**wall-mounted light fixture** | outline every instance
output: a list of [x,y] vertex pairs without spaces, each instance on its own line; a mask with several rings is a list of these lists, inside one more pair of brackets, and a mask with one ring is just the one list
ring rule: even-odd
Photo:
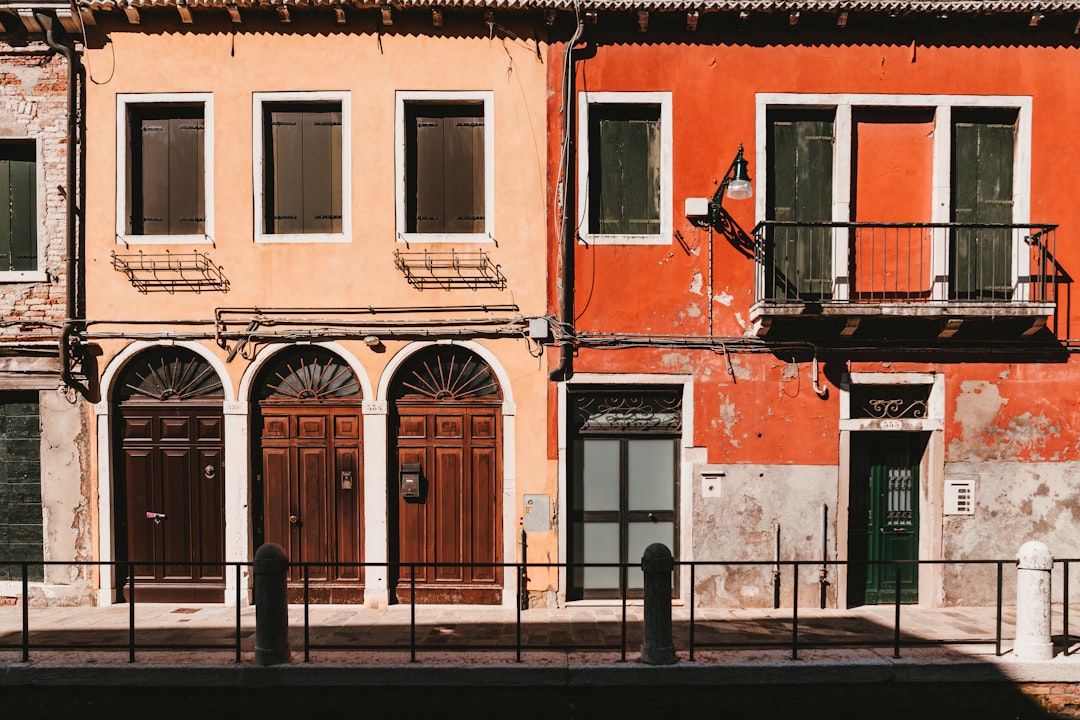
[[748,162],[744,157],[744,151],[741,143],[736,156],[730,165],[714,195],[711,199],[707,198],[686,198],[685,204],[687,217],[707,217],[714,227],[718,224],[722,201],[725,196],[733,200],[741,200],[753,197],[753,187],[748,172]]
[[740,143],[737,154],[727,171],[709,205],[709,214],[711,222],[716,226],[724,195],[733,200],[742,200],[751,198],[753,194],[753,189],[748,172],[748,162],[744,157],[743,145]]

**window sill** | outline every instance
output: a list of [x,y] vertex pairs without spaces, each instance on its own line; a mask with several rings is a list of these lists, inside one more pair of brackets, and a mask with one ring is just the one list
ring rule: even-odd
[[255,234],[254,242],[258,244],[306,244],[310,243],[339,244],[352,242],[350,236],[343,233],[312,233],[308,234]]
[[117,243],[127,246],[136,245],[188,244],[200,244],[215,245],[214,240],[211,234],[175,235],[141,235],[123,234],[117,233]]
[[406,245],[410,245],[414,243],[464,243],[491,244],[495,242],[490,233],[404,233],[398,232],[397,241]]
[[49,278],[47,273],[43,271],[0,271],[0,283],[17,283],[40,282],[47,282]]
[[671,245],[670,234],[659,233],[661,234],[639,235],[591,234],[581,234],[579,238],[580,243],[588,245]]

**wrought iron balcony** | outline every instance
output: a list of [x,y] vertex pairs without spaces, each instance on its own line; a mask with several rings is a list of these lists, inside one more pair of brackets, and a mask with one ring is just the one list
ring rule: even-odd
[[1027,224],[812,222],[765,221],[754,229],[756,265],[755,304],[750,315],[759,335],[768,334],[779,320],[833,319],[840,335],[853,335],[865,318],[902,318],[934,321],[938,337],[950,337],[968,320],[1012,318],[1021,335],[1031,334],[1043,328],[1056,307],[1058,285],[1064,276],[1055,259],[1055,226]]

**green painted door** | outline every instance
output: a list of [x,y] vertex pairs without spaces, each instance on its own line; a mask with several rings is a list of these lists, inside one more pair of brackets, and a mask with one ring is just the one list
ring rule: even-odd
[[858,433],[852,438],[851,487],[849,506],[849,560],[848,605],[856,605],[894,602],[899,578],[901,603],[913,603],[918,601],[918,567],[915,563],[897,565],[893,562],[918,559],[918,521],[919,467],[925,444],[924,436],[916,433]]
[[[771,219],[799,223],[826,222],[832,219],[833,117],[831,112],[799,111],[774,114],[769,120],[769,172],[768,189]],[[766,286],[772,300],[819,300],[832,298],[832,228],[794,225],[772,227],[766,271]]]
[[[957,223],[990,224],[1009,224],[1013,222],[1013,172],[1016,125],[1015,113],[983,111],[977,114],[957,111],[953,128],[953,221]],[[962,300],[1008,300],[1013,294],[1013,232],[1007,228],[955,228],[950,245],[950,289],[952,298]]]

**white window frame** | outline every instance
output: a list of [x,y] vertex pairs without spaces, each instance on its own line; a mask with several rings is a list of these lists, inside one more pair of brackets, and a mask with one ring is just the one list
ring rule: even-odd
[[[771,167],[767,152],[768,111],[779,109],[834,109],[833,203],[832,220],[836,223],[850,221],[850,190],[852,181],[853,109],[872,108],[926,109],[934,112],[931,223],[948,223],[951,217],[952,110],[958,108],[1008,109],[1017,111],[1013,180],[1013,225],[1023,225],[1030,222],[1030,198],[1032,119],[1032,96],[836,94],[757,93],[756,98],[756,156],[767,173]],[[934,302],[946,302],[949,297],[949,263],[948,232],[934,232],[933,263],[935,280],[932,293]],[[850,298],[850,290],[847,269],[847,232],[834,232],[833,259],[833,299],[841,302]],[[1029,268],[1013,263],[1013,285],[1018,289],[1013,301],[1024,301],[1030,297],[1030,286],[1019,279],[1029,274]],[[757,192],[755,211],[759,221],[767,219],[767,193]],[[1013,258],[1028,257],[1019,245],[1022,241],[1018,233],[1014,233]]]
[[[396,242],[408,244],[415,242],[436,243],[494,243],[495,213],[495,192],[494,91],[396,91],[395,130]],[[484,119],[484,181],[485,185],[484,208],[485,217],[484,230],[479,233],[423,233],[407,232],[407,187],[406,148],[409,135],[406,126],[406,105],[414,103],[449,104],[470,102],[482,104]]]
[[[214,244],[214,158],[213,95],[209,93],[156,93],[152,94],[116,94],[116,240],[118,244],[128,245],[147,244]],[[127,206],[128,126],[128,106],[146,106],[156,104],[203,104],[204,139],[203,156],[204,178],[204,233],[177,235],[149,235],[131,234],[126,232],[128,210]]]
[[[578,98],[578,203],[580,223],[579,234],[585,244],[608,245],[671,245],[673,229],[672,200],[672,97],[670,92],[580,92]],[[660,137],[661,148],[660,163],[660,229],[658,233],[642,235],[597,233],[590,228],[589,187],[590,158],[589,141],[589,111],[591,106],[601,104],[649,105],[660,106]]]
[[[352,158],[351,145],[352,133],[350,91],[313,91],[309,92],[253,92],[253,152],[254,242],[259,243],[351,243],[352,231],[351,212],[352,208],[351,177]],[[268,233],[263,223],[265,202],[264,171],[265,164],[264,151],[263,119],[264,105],[279,103],[335,103],[340,103],[342,122],[341,144],[342,228],[341,233]]]
[[45,267],[47,236],[42,208],[46,198],[46,190],[44,186],[43,158],[41,142],[37,138],[26,136],[5,136],[0,138],[0,142],[7,143],[27,143],[32,142],[34,146],[35,164],[36,203],[35,218],[37,249],[37,270],[0,270],[0,283],[29,282],[43,282],[48,280],[48,274]]

